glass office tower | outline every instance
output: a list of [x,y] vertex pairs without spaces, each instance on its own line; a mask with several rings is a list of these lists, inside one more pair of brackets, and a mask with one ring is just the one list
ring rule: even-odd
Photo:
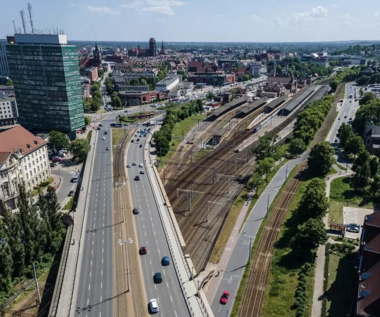
[[48,131],[55,130],[70,133],[75,138],[75,130],[84,127],[84,119],[77,51],[77,47],[73,45],[67,45],[66,35],[38,34],[15,34],[14,38],[9,36],[7,48],[9,67],[14,86],[19,114],[19,123],[27,129],[37,131]]

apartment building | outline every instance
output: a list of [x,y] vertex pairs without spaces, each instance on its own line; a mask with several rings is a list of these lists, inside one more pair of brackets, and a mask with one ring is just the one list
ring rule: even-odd
[[17,119],[18,115],[17,106],[16,100],[14,96],[10,96],[3,94],[5,93],[0,92],[0,127],[3,126],[7,126],[17,124]]
[[[0,131],[0,202],[3,202],[6,208],[12,210],[17,208],[18,202],[18,185],[25,183],[26,190],[31,190],[37,185],[49,178],[51,176],[51,172],[48,158],[47,143],[44,139],[39,138],[20,126],[16,126],[11,128]],[[0,214],[2,211],[2,204],[0,204]]]

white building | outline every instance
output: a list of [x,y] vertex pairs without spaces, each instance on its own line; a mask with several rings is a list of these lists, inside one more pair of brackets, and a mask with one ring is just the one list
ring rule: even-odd
[[[18,185],[24,183],[27,191],[31,190],[37,185],[49,178],[51,176],[51,172],[48,158],[47,145],[46,141],[32,134],[21,126],[16,126],[0,132],[0,201],[3,202],[8,209],[12,210],[17,208],[18,189]],[[0,213],[3,207],[0,204]]]
[[260,77],[260,71],[262,66],[261,63],[251,63],[250,66],[251,76],[256,77],[254,78]]
[[16,100],[14,96],[8,96],[1,92],[0,93],[0,126],[7,126],[17,124],[17,121],[18,113]]
[[156,84],[156,90],[157,92],[170,91],[176,87],[182,80],[182,76],[180,75],[168,75],[162,80],[157,83]]

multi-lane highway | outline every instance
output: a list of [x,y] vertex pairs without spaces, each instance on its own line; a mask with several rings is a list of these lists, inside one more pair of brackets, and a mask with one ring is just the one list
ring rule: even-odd
[[[90,192],[88,199],[87,221],[83,229],[85,234],[84,245],[82,245],[83,251],[82,265],[80,269],[78,295],[76,301],[77,315],[102,317],[113,316],[113,300],[108,300],[114,296],[113,287],[113,264],[112,227],[113,223],[112,214],[112,172],[111,151],[105,149],[112,146],[111,133],[110,134],[109,123],[114,121],[114,117],[102,121],[105,130],[97,131],[96,148]],[[103,131],[108,131],[106,136]]]
[[[130,144],[129,149],[126,155],[126,162],[131,166],[128,170],[128,177],[130,184],[133,205],[139,209],[139,214],[135,215],[135,220],[138,242],[138,247],[145,246],[149,253],[140,256],[140,260],[142,271],[147,301],[151,299],[157,299],[159,303],[160,316],[171,316],[175,317],[190,316],[175,270],[159,214],[158,208],[154,197],[152,188],[148,179],[145,167],[144,152],[149,150],[149,144],[146,144],[147,137],[139,136],[134,138],[134,142]],[[153,277],[156,272],[161,272],[163,280],[160,284],[154,284]],[[162,266],[161,261],[164,256],[168,256],[170,260],[170,266]],[[141,180],[134,180],[135,176],[139,176]],[[144,164],[143,168],[139,168],[139,164]],[[142,169],[145,174],[139,174]],[[137,166],[132,166],[134,161]],[[152,168],[148,165],[146,168]]]

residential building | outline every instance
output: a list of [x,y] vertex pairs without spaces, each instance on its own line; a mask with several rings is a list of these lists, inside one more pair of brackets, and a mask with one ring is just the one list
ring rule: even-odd
[[128,92],[149,92],[149,86],[147,85],[118,85],[119,89],[119,91]]
[[310,63],[312,64],[321,66],[326,68],[329,67],[329,59],[326,57],[321,57],[317,56],[319,57],[314,57],[310,59]]
[[[16,209],[18,204],[17,198],[19,194],[18,185],[24,184],[27,191],[31,190],[36,186],[50,177],[51,175],[50,167],[48,158],[47,145],[46,141],[34,135],[21,126],[17,126],[0,131],[0,202],[3,202],[6,208],[12,210]],[[0,212],[2,212],[2,204],[0,204]]]
[[371,67],[367,67],[363,69],[359,72],[360,77],[362,75],[371,76],[375,74],[375,72]]
[[380,234],[380,212],[375,212],[366,216],[363,227],[361,237],[356,268],[357,278],[355,285],[356,289],[354,293],[354,300],[355,306],[352,316],[361,317],[380,317]]
[[0,76],[5,77],[10,77],[10,73],[8,63],[6,47],[6,41],[0,41]]
[[290,76],[287,77],[283,76],[276,76],[272,77],[268,77],[267,79],[267,83],[280,83],[291,93],[295,93],[297,90],[297,80]]
[[156,40],[154,38],[150,38],[149,43],[149,56],[153,56],[153,57],[157,55]]
[[192,82],[195,84],[204,84],[216,86],[220,86],[224,85],[227,81],[226,76],[226,74],[222,73],[195,73],[193,74],[189,74],[187,80]]
[[259,77],[260,77],[261,63],[252,63],[251,62],[250,67],[251,76],[256,78]]
[[363,139],[366,147],[368,151],[372,154],[376,155],[380,155],[380,126],[378,126],[374,125],[373,121],[371,120],[365,123],[364,134]]
[[98,78],[98,68],[96,67],[88,67],[80,72],[82,77],[83,76],[88,77],[91,81],[91,83],[95,82]]
[[13,96],[15,95],[14,88],[15,87],[11,86],[0,85],[0,94],[4,94],[6,96]]
[[158,92],[165,91],[169,91],[175,88],[182,80],[182,76],[180,75],[173,74],[167,76],[162,80],[157,83],[156,84],[156,91]]
[[287,90],[281,82],[266,82],[265,84],[257,89],[257,95],[260,97],[265,97],[274,98],[282,96],[289,94],[289,90]]
[[16,99],[15,96],[8,96],[3,93],[0,92],[0,126],[8,126],[12,125],[17,124],[17,119],[18,115]]
[[75,131],[84,126],[84,118],[80,79],[78,63],[77,47],[73,45],[67,45],[66,35],[41,34],[15,34],[14,38],[9,38],[7,49],[10,72],[13,80],[19,113],[19,123],[29,130],[42,131],[58,130],[69,134],[73,138],[77,137]]
[[132,92],[122,91],[120,93],[119,91],[119,96],[124,106],[134,106],[148,104],[155,101],[160,99],[160,100],[169,98],[169,94],[168,92],[160,93],[155,92],[157,91],[136,92],[130,91]]

